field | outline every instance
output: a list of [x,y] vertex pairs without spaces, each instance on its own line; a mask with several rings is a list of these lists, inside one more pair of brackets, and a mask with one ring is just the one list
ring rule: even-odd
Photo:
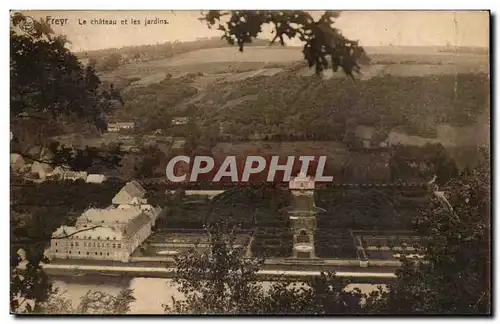
[[[231,73],[237,71],[252,71],[276,65],[281,66],[286,66],[303,60],[302,48],[298,47],[262,46],[247,47],[243,52],[239,52],[236,47],[228,47],[205,49],[190,52],[164,59],[125,65],[112,72],[104,73],[100,75],[105,79],[136,77],[147,78],[154,74],[158,76],[164,73],[169,73],[176,77],[189,72],[195,73],[216,74]],[[409,48],[371,47],[366,49],[372,61],[373,67],[365,67],[366,71],[376,70],[387,65],[392,65],[387,73],[395,75],[438,74],[481,71],[485,73],[489,71],[489,55],[462,53],[444,53],[435,48],[422,48],[415,47]],[[306,74],[303,70],[299,74]],[[336,76],[343,76],[339,72]]]
[[113,71],[109,72],[100,73],[100,76],[103,80],[108,82],[131,78],[140,78],[142,83],[146,83],[152,79],[159,78],[169,72],[173,77],[178,77],[188,73],[201,73],[211,75],[218,75],[218,77],[231,77],[231,74],[285,66],[303,59],[302,51],[297,48],[263,47],[248,47],[242,53],[233,47],[225,47],[213,49],[204,49],[191,52],[164,59],[146,62],[126,64]]
[[278,142],[272,142],[254,141],[250,142],[230,143],[219,143],[211,150],[215,157],[224,157],[228,155],[245,156],[263,154],[265,150],[265,154],[282,156],[289,155],[325,155],[334,158],[342,159],[343,156],[349,155],[349,151],[344,144],[335,142],[306,141],[286,142],[288,141]]
[[[117,110],[115,118],[140,120],[142,132],[151,133],[160,127],[167,136],[179,136],[167,122],[172,116],[192,116],[198,120],[201,145],[210,147],[218,143],[213,150],[216,155],[227,146],[232,146],[231,151],[246,154],[256,154],[260,152],[286,154],[322,152],[339,160],[353,157],[349,135],[358,125],[373,127],[376,133],[372,144],[376,146],[384,140],[390,145],[398,144],[423,146],[427,143],[439,143],[450,148],[488,144],[489,128],[484,126],[489,122],[489,56],[481,53],[448,53],[439,48],[400,47],[372,47],[366,48],[372,64],[362,67],[362,73],[353,81],[341,72],[324,71],[323,79],[314,76],[303,60],[300,47],[247,47],[242,54],[234,47],[203,49],[177,55],[171,58],[124,65],[113,71],[102,74],[103,79],[121,86],[126,105]],[[219,135],[219,125],[223,125],[223,138],[213,139]],[[282,147],[277,147],[277,142],[283,142]],[[337,152],[338,145],[343,147]]]
[[[210,95],[216,95],[218,106],[225,104],[229,101],[250,94],[248,93],[240,94],[241,88],[246,86],[245,81],[252,79],[261,80],[262,87],[257,86],[256,91],[263,90],[264,84],[277,86],[281,84],[280,75],[285,75],[289,78],[311,77],[315,72],[306,66],[301,49],[297,47],[269,47],[255,46],[246,48],[242,53],[234,47],[204,49],[177,55],[171,58],[138,63],[126,64],[111,72],[100,73],[101,79],[106,82],[113,82],[125,92],[130,88],[147,88],[148,85],[160,83],[166,78],[184,78],[188,75],[193,74],[185,80],[186,84],[197,89],[198,93],[185,98],[179,105],[184,107],[187,100],[191,103],[213,100]],[[362,66],[361,75],[356,76],[357,80],[364,81],[390,76],[397,78],[450,76],[468,74],[489,73],[489,55],[438,52],[440,48],[409,48],[373,47],[366,49],[371,60],[371,65]],[[346,79],[345,75],[341,72],[334,73],[330,70],[325,70],[323,79]],[[180,107],[168,107],[175,111]],[[309,82],[314,84],[315,76]],[[306,85],[303,80],[299,83]]]

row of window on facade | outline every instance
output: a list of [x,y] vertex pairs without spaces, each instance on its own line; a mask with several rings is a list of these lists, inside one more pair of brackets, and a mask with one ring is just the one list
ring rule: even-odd
[[[90,223],[96,223],[91,221],[93,220],[88,219],[87,218],[87,222]],[[87,224],[83,224],[83,227],[86,228],[87,226]],[[103,219],[101,222],[102,224],[106,223]],[[118,219],[117,221],[116,219],[115,223],[119,223]]]
[[[90,243],[84,242],[84,247],[94,247],[103,248],[105,247],[110,248],[108,247],[117,248],[121,248],[121,244],[112,243],[114,244],[109,243],[103,244],[105,243]],[[70,247],[78,247],[80,243],[76,242],[71,242],[70,245]],[[58,245],[56,241],[55,244],[56,247]],[[56,251],[57,253],[57,250]]]
[[[94,252],[96,256],[98,255],[102,256],[103,254],[103,252]],[[110,253],[108,252],[107,251],[106,256],[110,256]],[[86,256],[87,254],[89,257],[90,253],[91,252],[86,252]],[[59,252],[56,248],[55,252],[57,253]],[[72,254],[72,251],[67,252],[70,254]],[[78,251],[79,256],[81,253],[81,251]]]
[[[83,239],[93,239],[100,240],[101,238],[100,236],[96,237],[97,238],[93,238],[90,236],[76,237],[72,236],[74,237],[67,237],[70,239],[78,239],[76,240]],[[108,240],[116,240],[116,237],[106,237],[105,239]],[[126,232],[128,231],[124,230],[124,234],[126,234]],[[103,238],[104,240],[104,236]]]

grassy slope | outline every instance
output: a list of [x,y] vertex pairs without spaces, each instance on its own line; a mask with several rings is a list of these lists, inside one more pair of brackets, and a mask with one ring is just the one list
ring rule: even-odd
[[[250,69],[257,69],[265,65],[276,64],[284,65],[303,60],[302,48],[297,47],[263,46],[247,47],[243,53],[239,52],[236,47],[229,47],[205,49],[179,54],[174,57],[146,62],[130,64],[125,65],[114,71],[101,74],[104,78],[116,76],[120,77],[145,76],[160,72],[168,72],[172,74],[190,72],[219,73],[227,72],[239,67],[244,67]],[[399,64],[404,63],[410,65],[415,64],[438,65],[479,66],[487,69],[489,60],[488,55],[443,53],[427,48],[421,50],[415,48],[400,50],[398,48],[372,47],[367,50],[373,64]]]
[[[465,144],[463,134],[474,134],[484,119],[476,120],[489,109],[488,55],[440,53],[438,49],[420,48],[369,48],[368,52],[372,60],[372,66],[363,68],[364,77],[354,82],[338,72],[333,80],[321,80],[316,77],[300,77],[304,70],[290,68],[303,63],[300,48],[260,47],[251,47],[240,53],[233,47],[214,49],[206,49],[178,55],[173,58],[127,65],[103,77],[111,79],[140,78],[143,88],[137,85],[129,86],[125,91],[129,108],[121,111],[124,117],[130,114],[137,114],[141,117],[147,116],[146,111],[153,108],[176,114],[193,104],[197,109],[196,115],[208,124],[215,124],[220,121],[227,121],[236,125],[236,131],[246,128],[254,132],[267,132],[271,129],[281,131],[300,132],[310,124],[323,125],[327,132],[335,132],[334,138],[341,139],[346,130],[358,124],[373,125],[386,135],[395,129],[408,134],[435,138],[444,143],[475,145],[468,135]],[[285,66],[283,72],[270,76],[252,77],[256,70],[277,65]],[[146,90],[147,83],[161,80],[162,73],[170,73],[175,77],[162,87]],[[174,78],[187,72],[201,73],[192,82]],[[302,153],[309,144],[294,149],[297,154]],[[234,146],[235,150],[251,150],[248,143],[239,148]],[[438,125],[449,124],[455,127],[450,131]],[[482,135],[480,142],[487,142]],[[140,95],[148,91],[151,95]],[[263,149],[264,142],[257,149]]]
[[[210,101],[212,96],[216,98],[219,106],[247,94],[239,94],[240,89],[246,86],[245,79],[251,77],[254,71],[267,67],[278,66],[289,66],[303,59],[300,48],[262,47],[249,47],[242,54],[233,47],[213,49],[205,49],[178,55],[172,58],[125,65],[112,72],[100,75],[103,80],[121,81],[133,78],[140,79],[130,86],[144,85],[161,81],[168,72],[175,77],[190,72],[204,74],[197,76],[191,85],[200,90],[206,89],[206,97],[198,94],[198,99],[205,101]],[[433,51],[426,49],[425,53],[414,50],[413,54],[393,48],[394,54],[388,53],[388,48],[370,48],[368,52],[372,60],[372,66],[363,67],[363,77],[368,79],[388,75],[398,77],[448,75],[455,75],[459,73],[487,73],[489,68],[488,56],[468,54],[439,53],[437,49]],[[282,85],[278,76],[267,77],[261,88],[257,86],[256,91],[263,90],[270,86]],[[307,75],[312,73],[312,69],[304,68],[297,71],[297,75]],[[346,79],[342,73],[335,73],[334,78]],[[222,81],[226,81],[230,84],[218,85]],[[428,89],[415,89],[415,91],[423,91]],[[348,83],[339,87],[349,87]],[[226,97],[221,95],[232,93]],[[289,78],[295,76],[291,74]]]

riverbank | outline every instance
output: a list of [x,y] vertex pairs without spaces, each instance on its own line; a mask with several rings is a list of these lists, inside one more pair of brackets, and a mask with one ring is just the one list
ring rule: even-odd
[[[152,267],[123,265],[125,266],[80,265],[62,264],[46,264],[42,267],[49,276],[64,277],[78,277],[97,274],[105,276],[120,277],[130,277],[161,278],[170,279],[174,277],[175,269],[171,267],[169,268],[160,266]],[[312,277],[320,276],[321,270],[314,271],[300,270],[263,269],[257,272],[257,277],[263,281],[280,281],[285,280],[302,281]],[[396,275],[392,272],[354,271],[354,269],[347,271],[336,271],[336,276],[348,279],[354,283],[383,284],[388,283],[396,279]]]
[[[50,277],[55,287],[59,288],[64,297],[70,300],[76,307],[80,302],[80,298],[90,290],[95,291],[104,291],[116,295],[123,289],[131,289],[136,300],[130,305],[130,311],[126,314],[133,315],[164,315],[163,303],[172,307],[172,299],[181,300],[185,298],[183,294],[178,291],[179,286],[170,279],[152,278],[137,277],[133,278],[114,277],[108,276],[89,275],[84,277]],[[350,284],[345,287],[345,291],[351,291],[356,288],[367,294],[378,289],[378,285],[368,284]],[[268,291],[272,283],[268,281],[262,281],[261,284],[264,291]],[[380,286],[385,289],[385,285]]]

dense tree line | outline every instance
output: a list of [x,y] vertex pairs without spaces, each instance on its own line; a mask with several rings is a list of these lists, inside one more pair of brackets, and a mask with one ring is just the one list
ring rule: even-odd
[[10,116],[13,138],[11,142],[11,151],[31,160],[39,160],[40,156],[34,156],[28,152],[35,146],[50,147],[56,161],[46,161],[55,165],[65,163],[78,170],[84,169],[90,160],[86,156],[98,157],[103,163],[117,164],[120,158],[121,151],[105,152],[98,150],[72,150],[51,144],[51,137],[69,131],[76,132],[91,130],[98,132],[106,129],[106,117],[116,107],[115,103],[122,100],[118,91],[112,87],[105,89],[101,87],[101,82],[92,66],[83,67],[74,54],[66,48],[67,41],[65,37],[55,35],[49,25],[42,21],[34,21],[34,30],[29,33],[18,32],[17,27],[27,18],[19,13],[13,14],[10,32],[10,88]]
[[167,77],[159,83],[153,83],[146,86],[140,86],[128,88],[124,91],[123,96],[125,103],[124,107],[117,110],[114,116],[119,119],[126,120],[132,120],[137,122],[136,132],[151,134],[160,129],[164,134],[168,134],[172,133],[172,117],[184,116],[185,112],[176,110],[176,105],[197,94],[197,89],[192,86],[187,78],[171,78]]
[[[343,141],[347,131],[355,129],[357,125],[372,126],[376,131],[388,134],[393,128],[400,127],[406,134],[427,137],[436,137],[435,128],[438,124],[446,123],[455,126],[464,126],[473,124],[489,103],[489,77],[485,74],[438,75],[422,77],[403,77],[387,75],[372,78],[368,80],[353,82],[349,79],[337,78],[327,80],[313,79],[299,76],[294,72],[284,72],[273,76],[249,78],[238,82],[238,86],[223,84],[216,84],[208,91],[203,100],[196,103],[198,116],[208,124],[224,123],[225,140],[232,139],[247,140],[253,137],[263,140],[330,140]],[[235,100],[249,95],[253,97],[241,102]],[[380,138],[378,142],[373,141],[372,145],[377,145],[387,138]]]
[[443,184],[459,175],[459,170],[457,166],[457,162],[453,159],[448,151],[440,144],[428,144],[423,147],[419,147],[398,145],[393,148],[389,165],[391,172],[391,177],[394,182],[400,179],[430,179],[435,175],[439,184]]
[[[98,71],[108,71],[113,70],[124,64],[139,62],[145,62],[173,57],[176,55],[198,50],[225,47],[231,46],[227,42],[219,37],[213,37],[205,39],[199,39],[195,41],[177,41],[154,45],[128,46],[120,48],[106,49],[101,50],[76,53],[77,57],[89,59]],[[268,41],[256,39],[252,45],[257,46],[269,45]]]
[[147,145],[145,146],[141,146],[137,152],[131,152],[124,156],[125,157],[121,160],[120,171],[121,177],[128,180],[135,179],[140,181],[145,178],[160,177],[165,177],[165,173],[166,165],[169,159],[166,153],[160,149],[157,145]]

